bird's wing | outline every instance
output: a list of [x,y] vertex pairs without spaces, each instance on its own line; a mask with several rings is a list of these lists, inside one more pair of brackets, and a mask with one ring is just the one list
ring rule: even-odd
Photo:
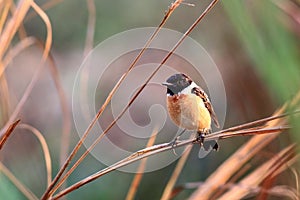
[[205,106],[208,110],[214,122],[216,127],[218,128],[220,127],[219,124],[217,117],[213,109],[212,104],[211,104],[209,99],[207,95],[201,88],[196,87],[192,89],[192,93],[198,96],[202,99]]

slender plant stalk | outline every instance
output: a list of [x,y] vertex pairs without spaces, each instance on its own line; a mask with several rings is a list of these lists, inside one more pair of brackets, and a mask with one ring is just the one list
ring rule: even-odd
[[[112,97],[120,86],[126,77],[136,64],[137,62],[141,57],[147,48],[151,43],[155,37],[171,15],[180,4],[181,0],[176,0],[170,7],[164,18],[157,29],[154,32],[146,43],[144,47],[139,53],[123,76],[120,79],[113,89],[109,94],[105,101],[94,118],[77,144],[76,145],[63,165],[60,169],[59,171],[52,182],[52,183],[47,189],[44,194],[43,193],[42,199],[47,199],[49,196],[50,191],[51,191],[60,178],[79,149],[88,135],[90,131],[95,124],[96,123],[106,107],[109,103]],[[50,195],[54,192],[52,191]]]
[[18,128],[27,130],[31,132],[38,140],[41,145],[43,152],[45,161],[46,171],[47,183],[47,187],[51,182],[52,172],[51,159],[50,152],[46,141],[42,133],[34,127],[30,125],[26,124],[20,124],[18,127]]
[[[69,171],[70,172],[74,171],[74,170],[82,161],[89,153],[102,139],[107,133],[123,115],[128,109],[143,90],[153,77],[166,62],[173,53],[180,45],[184,40],[192,31],[199,23],[209,12],[214,6],[218,1],[219,0],[213,0],[197,19],[195,21],[183,35],[168,54],[167,55],[160,64],[152,73],[145,82],[140,88],[133,96],[125,107],[121,112],[114,120],[100,135],[92,144],[73,166],[66,174],[65,177],[70,175]],[[59,186],[64,180],[65,182],[66,178],[62,178],[63,181],[60,181]],[[55,192],[53,189],[52,193]],[[58,187],[55,188],[58,189]]]
[[[8,23],[6,28],[9,35],[7,36],[3,34],[0,38],[0,44],[4,43],[3,44],[3,45],[4,46],[0,45],[0,58],[2,58],[5,51],[9,44],[2,41],[3,38],[11,40],[21,22],[17,22],[19,21],[17,20],[22,21],[25,15],[29,8],[27,10],[27,4],[25,4],[29,2],[29,6],[31,6],[38,14],[44,22],[46,26],[47,33],[45,45],[43,52],[43,55],[41,60],[40,65],[33,76],[22,97],[16,107],[14,111],[11,115],[8,121],[4,127],[0,132],[0,138],[2,134],[3,136],[3,130],[6,130],[9,125],[10,124],[14,121],[19,113],[23,107],[39,77],[44,64],[44,63],[48,57],[51,48],[52,40],[52,27],[50,21],[48,17],[39,7],[39,6],[32,1],[22,1],[20,2],[24,2],[25,5],[20,5],[16,11],[16,24],[12,23]],[[23,7],[24,6],[24,9],[19,7]],[[9,38],[4,38],[7,37]]]
[[193,146],[192,145],[188,145],[190,146],[187,146],[183,154],[180,158],[177,164],[175,169],[172,174],[171,177],[168,182],[164,190],[163,194],[161,198],[161,200],[166,200],[170,199],[170,198],[172,194],[173,189],[180,174],[185,164],[188,157],[189,156]]
[[3,135],[4,136],[0,137],[0,150],[2,149],[5,143],[9,137],[12,133],[13,131],[19,123],[21,121],[19,120],[16,121],[10,125]]
[[[93,181],[102,176],[110,172],[142,159],[162,152],[190,144],[194,144],[199,142],[197,138],[194,139],[190,139],[178,142],[177,141],[175,145],[169,143],[165,143],[157,145],[141,150],[140,150],[128,157],[92,175],[91,175],[84,179],[70,186],[64,190],[60,192],[52,198],[50,199],[58,199],[63,196],[79,188],[88,183]],[[263,134],[264,133],[268,136],[272,133],[278,133],[282,131],[281,127],[277,128],[271,127],[273,128],[263,128],[259,129],[260,133],[258,130],[249,129],[248,134],[244,129],[240,134],[229,132],[227,136],[225,138],[222,132],[222,136],[216,135],[213,137],[207,137],[203,140],[208,141],[219,139],[225,139],[230,137],[230,135],[233,137],[243,135]]]
[[21,193],[29,200],[38,200],[38,198],[23,184],[10,172],[10,170],[5,167],[1,161],[0,164],[0,171],[8,177],[8,178]]
[[[141,181],[144,173],[147,161],[146,157],[145,159],[142,160],[139,166],[136,174],[135,175],[133,180],[126,197],[126,200],[133,200],[135,196],[136,192]],[[157,131],[154,131],[151,137],[150,137],[146,146],[146,148],[149,147],[153,146],[154,143],[157,135]]]
[[[238,185],[246,185],[249,187],[255,187],[264,180],[268,177],[272,175],[276,172],[277,173],[281,172],[284,168],[282,168],[282,166],[287,167],[286,162],[287,164],[291,160],[296,161],[292,158],[295,158],[294,149],[295,145],[290,145],[284,149],[268,161],[266,162],[238,183]],[[230,190],[220,197],[218,199],[222,200],[231,199],[240,199],[249,194],[250,190],[249,190],[245,188],[236,186],[236,187],[231,188]]]

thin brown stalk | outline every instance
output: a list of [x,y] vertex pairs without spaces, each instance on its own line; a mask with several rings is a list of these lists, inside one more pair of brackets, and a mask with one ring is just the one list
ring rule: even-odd
[[[27,36],[24,25],[23,24],[24,19],[20,25],[19,24],[18,33],[19,37],[21,40],[27,37]],[[15,11],[16,9],[16,6],[13,0],[9,0],[11,2],[10,11],[12,15]],[[5,0],[7,1],[9,1],[7,0]]]
[[[146,166],[147,160],[147,158],[146,158],[142,160],[139,166],[136,174],[135,175],[128,192],[126,198],[126,200],[133,200],[134,198],[139,185],[142,179],[144,171]],[[154,143],[156,139],[157,133],[157,131],[154,131],[151,137],[150,137],[146,146],[146,148],[152,146],[153,146]]]
[[2,149],[5,143],[9,137],[20,121],[20,119],[16,121],[11,124],[10,125],[6,131],[5,132],[3,136],[1,137],[0,138],[0,150]]
[[95,30],[96,18],[96,9],[94,0],[86,0],[86,2],[88,10],[89,15],[88,19],[87,28],[86,38],[84,52],[84,57],[91,51],[93,47],[94,37]]
[[7,18],[10,8],[12,1],[6,1],[8,2],[4,3],[4,7],[2,9],[1,7],[1,11],[0,26],[0,34],[2,33],[3,27]]
[[10,170],[5,167],[1,161],[0,164],[0,170],[14,185],[28,200],[38,200],[38,198],[24,185],[10,172]]
[[[207,186],[198,188],[190,197],[191,200],[197,199],[201,197],[202,200],[209,199],[215,193],[218,188],[226,183],[245,163],[264,147],[274,139],[276,138],[280,131],[273,134],[257,135],[253,137],[230,157],[221,165],[216,169],[214,173],[210,175],[206,182]],[[265,127],[269,127],[281,126],[285,124],[286,120],[282,118],[278,118],[280,119],[275,119],[267,122]],[[277,116],[282,115],[288,105],[286,103],[283,107],[273,114],[273,116]],[[300,91],[295,98],[298,99]],[[298,103],[295,100],[294,103]]]
[[299,176],[298,171],[294,168],[292,168],[292,171],[295,176],[295,182],[297,194],[298,197],[300,197],[300,193],[299,182]]
[[[42,70],[44,63],[44,62],[47,58],[50,51],[51,46],[52,42],[52,29],[50,21],[48,17],[33,1],[29,1],[29,2],[25,0],[26,1],[20,1],[19,5],[15,13],[16,17],[15,16],[16,20],[15,24],[10,24],[14,22],[8,22],[8,23],[4,31],[2,36],[0,38],[0,44],[4,43],[3,44],[3,45],[4,46],[0,45],[0,57],[3,57],[4,52],[8,46],[10,44],[6,42],[8,41],[3,42],[2,39],[7,39],[11,40],[13,36],[9,35],[8,36],[5,34],[15,34],[16,28],[21,24],[20,20],[24,20],[23,19],[25,15],[28,10],[27,6],[31,6],[35,10],[45,23],[47,32],[46,40],[42,58],[40,65],[33,76],[22,97],[19,101],[15,109],[11,115],[8,121],[4,127],[0,132],[0,136],[3,135],[3,130],[7,129],[7,128],[11,122],[15,120],[17,116],[23,107],[40,75],[40,73]],[[22,9],[20,7],[26,7]],[[9,37],[7,38],[4,37]]]
[[[264,191],[265,192],[271,195],[279,197],[287,197],[294,200],[299,200],[299,195],[297,195],[297,190],[291,187],[284,185],[278,185],[273,187],[268,190]],[[242,188],[247,190],[250,191],[252,195],[256,195],[258,193],[263,190],[263,188],[258,186],[259,187],[251,187],[247,185],[241,185],[237,183],[228,183],[226,184],[221,186],[220,189],[225,190],[235,188]],[[177,194],[183,190],[186,189],[193,189],[205,186],[205,183],[203,182],[195,182],[190,183],[185,183],[185,184],[174,189],[173,194]],[[249,195],[245,196],[247,197],[251,196]],[[217,198],[213,198],[211,199],[215,199]]]
[[[7,80],[5,76],[1,76],[3,77],[0,77],[0,92],[1,96],[0,101],[1,108],[0,113],[2,117],[2,121],[0,125],[3,126],[3,122],[4,124],[9,118],[11,111],[11,105],[10,94],[8,86],[8,84]],[[3,131],[7,129],[10,123],[13,123],[14,120],[10,121],[12,122],[6,123],[6,126],[2,128],[2,131],[0,128],[0,138],[3,133]],[[1,62],[0,64],[0,69],[1,67]]]
[[31,1],[29,0],[20,0],[17,7],[16,11],[15,11],[10,19],[6,24],[1,35],[0,36],[0,58],[3,58],[4,55],[11,42],[11,41],[19,27],[23,20],[31,5]]
[[47,181],[47,187],[51,182],[52,171],[51,162],[51,158],[49,149],[46,141],[44,137],[41,132],[32,126],[27,124],[20,124],[18,127],[18,128],[25,129],[29,131],[35,135],[41,145],[43,151],[45,162],[46,167]]
[[[251,167],[251,166],[252,165],[248,164],[244,166],[241,169],[229,179],[228,183],[225,184],[227,185],[234,185],[235,182],[248,171]],[[226,189],[229,189],[226,187],[220,187],[216,193],[210,198],[213,199],[218,199],[219,196],[223,194]]]
[[29,37],[22,39],[19,43],[10,49],[7,53],[1,64],[0,62],[0,65],[3,65],[0,68],[0,79],[1,77],[6,69],[6,68],[11,61],[18,55],[19,55],[21,51],[22,51],[28,47],[32,45],[36,42],[36,39],[33,37]]
[[[165,143],[157,145],[140,150],[128,157],[92,175],[91,175],[84,179],[70,186],[64,190],[60,192],[52,198],[50,199],[57,199],[79,188],[88,183],[93,181],[102,176],[110,172],[134,162],[150,156],[153,155],[175,148],[191,144],[197,143],[197,138],[193,139],[190,139],[178,142],[174,145],[170,143]],[[219,138],[217,134],[215,137],[205,138],[205,141],[215,140]],[[270,131],[266,129],[266,135],[269,136]],[[281,127],[280,130],[272,129],[272,131],[277,132],[281,131]],[[249,130],[249,134],[256,134],[252,131],[254,130]],[[230,134],[234,137],[238,135],[236,134],[228,133]],[[229,138],[229,136],[225,137],[225,138]],[[243,158],[239,158],[240,161]],[[246,134],[245,132],[242,134]],[[261,131],[260,134],[262,134]]]
[[79,141],[76,145],[71,153],[55,177],[52,183],[48,188],[43,195],[42,199],[47,199],[51,190],[52,190],[54,186],[58,181],[66,169],[70,162],[78,151],[84,141],[92,128],[97,121],[104,110],[109,103],[112,97],[125,79],[126,77],[136,64],[137,62],[141,57],[145,51],[149,46],[160,30],[166,22],[167,20],[179,5],[182,0],[176,0],[169,9],[164,18],[158,27],[148,40],[143,48],[131,64],[127,71],[123,75],[116,84],[115,86],[109,94],[105,101],[92,121]]
[[[50,0],[46,1],[43,5],[39,6],[44,10],[48,10],[52,8],[63,1],[64,0]],[[37,16],[37,13],[35,12],[30,12],[26,17],[24,21],[26,22]]]
[[[238,185],[244,185],[247,187],[255,187],[264,180],[275,173],[279,173],[289,165],[291,164],[290,161],[295,163],[295,159],[294,150],[295,145],[290,145],[284,149],[272,158],[259,167],[254,171],[238,183]],[[220,197],[219,196],[219,200],[232,199],[240,199],[249,194],[251,191],[245,188],[239,187],[234,187]]]
[[188,157],[189,156],[193,146],[192,145],[188,145],[190,146],[187,146],[184,152],[184,153],[179,160],[176,166],[176,167],[173,172],[170,179],[169,180],[164,190],[163,194],[161,198],[161,200],[167,200],[171,198],[172,193],[174,186],[175,185],[178,178],[185,164]]
[[48,59],[50,66],[49,64],[50,73],[54,82],[58,95],[62,111],[62,115],[63,120],[62,127],[61,145],[60,156],[60,163],[62,164],[65,159],[67,158],[70,142],[71,122],[71,114],[66,95],[62,86],[62,85],[58,70],[53,57],[51,53],[49,55],[49,59]]
[[[78,160],[68,172],[71,172],[76,168],[89,153],[102,139],[107,133],[123,115],[128,109],[143,90],[153,77],[166,62],[170,57],[173,53],[180,45],[184,40],[194,29],[199,23],[209,12],[216,4],[219,0],[213,0],[202,13],[188,29],[178,41],[174,46],[172,49],[162,61],[159,66],[155,69],[140,88],[133,96],[128,103],[121,112],[114,120],[100,135],[92,144],[86,151]],[[67,174],[64,176],[69,176],[69,173],[65,173]],[[66,177],[61,180],[65,181]],[[146,47],[145,49],[144,47],[142,51],[145,51]],[[151,37],[149,41],[153,41],[151,39]],[[52,193],[54,192],[53,190]]]
[[275,181],[276,177],[274,176],[270,176],[268,177],[263,181],[262,182],[262,186],[261,186],[262,188],[260,192],[258,194],[256,199],[259,200],[267,200],[267,199],[269,195],[270,194],[266,191],[269,191],[272,187]]
[[31,2],[31,6],[41,18],[44,22],[46,26],[46,31],[47,35],[46,37],[44,49],[42,59],[42,64],[48,57],[49,53],[51,49],[52,41],[52,28],[50,20],[46,13],[33,1]]

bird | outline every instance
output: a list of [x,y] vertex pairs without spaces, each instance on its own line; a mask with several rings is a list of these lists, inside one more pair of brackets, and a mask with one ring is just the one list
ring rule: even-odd
[[[200,145],[204,147],[203,145],[204,135],[211,133],[211,122],[213,121],[216,127],[219,128],[220,126],[212,105],[207,95],[202,88],[197,85],[190,77],[183,73],[178,73],[169,77],[162,85],[167,86],[167,101],[167,107],[169,115],[173,122],[179,127],[189,130],[195,130],[198,134],[197,139],[200,143]],[[217,151],[220,148],[217,142],[213,145],[213,149]],[[177,137],[176,137],[174,143],[179,137],[181,134]]]

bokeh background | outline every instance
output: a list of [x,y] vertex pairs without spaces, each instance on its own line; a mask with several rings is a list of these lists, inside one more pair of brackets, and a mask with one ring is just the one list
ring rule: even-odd
[[[300,34],[300,2],[291,0],[273,1],[247,0],[243,1],[220,1],[189,36],[201,44],[211,56],[219,68],[225,85],[227,100],[227,113],[224,127],[229,127],[271,115],[275,110],[295,96],[299,90],[300,78]],[[51,51],[66,96],[68,109],[72,112],[72,92],[76,73],[87,53],[88,48],[86,44],[89,16],[92,12],[88,7],[88,1],[73,0],[51,1],[35,1],[40,6],[52,2],[46,11],[53,28],[53,43]],[[65,122],[58,94],[48,68],[44,67],[29,97],[18,116],[22,123],[30,124],[42,133],[49,147],[52,161],[53,177],[58,171],[65,140],[62,136],[62,127]],[[124,0],[106,1],[100,0],[94,2],[95,14],[95,28],[92,46],[96,45],[110,36],[132,28],[145,27],[155,27],[159,25],[171,1],[148,1]],[[17,128],[0,152],[0,160],[14,175],[21,182],[40,198],[46,188],[46,175],[43,155],[39,142],[27,131]],[[23,94],[39,64],[42,54],[39,48],[33,46],[24,50],[11,61],[1,78],[0,127],[4,126]],[[221,150],[202,159],[198,159],[198,145],[193,148],[176,185],[180,185],[189,182],[202,182],[239,147],[247,141],[250,137],[234,137],[220,142]],[[67,195],[67,199],[124,199],[135,174],[115,171]],[[164,168],[144,175],[135,199],[159,199],[171,174],[176,166],[176,162]],[[165,27],[181,32],[185,31],[208,5],[209,1],[191,1],[196,6],[182,5],[172,14]],[[292,130],[281,135],[250,161],[249,165],[256,166],[292,142],[299,143],[299,121],[294,118]],[[44,41],[47,32],[43,21],[30,10],[22,24],[26,34]],[[68,179],[67,186],[105,167],[92,156],[88,156]],[[0,199],[27,199],[4,174],[0,172]],[[138,101],[131,110],[133,117],[141,126],[147,124],[147,110],[143,107],[144,101]],[[278,183],[295,186],[293,173],[288,170],[278,177]],[[70,144],[64,147],[71,150],[79,139],[71,119]],[[103,89],[95,100],[101,105],[112,86]],[[106,126],[112,120],[108,110],[99,121]],[[186,199],[194,190],[183,190],[175,199]],[[161,134],[169,133],[174,128],[171,121]],[[113,83],[119,79],[111,71],[111,77],[106,78]],[[163,97],[165,91],[158,87],[155,94]],[[20,35],[16,34],[11,44],[12,46],[18,43]],[[117,138],[119,129],[115,128],[112,137]],[[133,148],[129,142],[121,144],[126,148]],[[4,13],[4,0],[0,4]]]

